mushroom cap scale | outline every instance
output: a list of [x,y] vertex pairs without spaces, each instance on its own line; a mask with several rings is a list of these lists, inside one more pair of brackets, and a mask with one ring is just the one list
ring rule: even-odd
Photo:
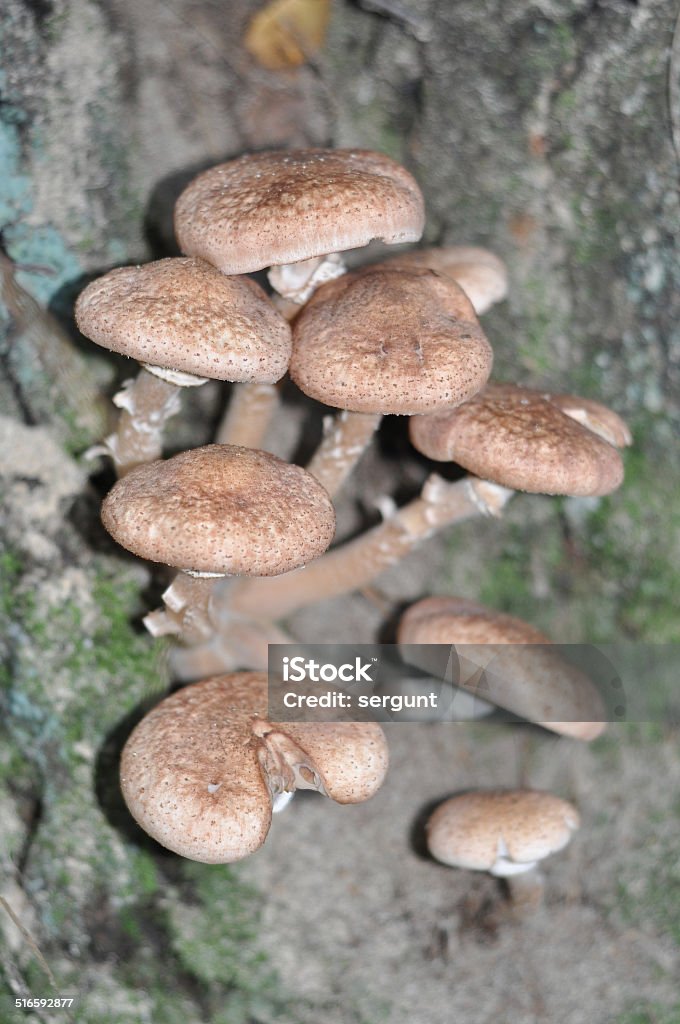
[[297,780],[309,788],[317,788],[339,802],[350,803],[370,798],[381,785],[387,768],[387,749],[382,729],[375,723],[280,724],[267,722],[267,674],[244,671],[186,686],[161,702],[137,726],[126,743],[121,760],[121,787],[130,811],[141,826],[163,845],[184,857],[210,863],[225,863],[243,858],[262,846],[270,827],[273,798],[282,791],[295,789]]
[[228,278],[204,261],[190,258],[169,258],[141,266],[118,268],[93,281],[80,295],[76,304],[76,317],[80,331],[95,343],[148,364],[218,380],[274,383],[286,373],[291,351],[291,331],[287,322],[256,283],[245,277]]
[[102,504],[102,520],[109,533],[124,547],[143,558],[187,570],[214,573],[268,576],[287,572],[322,554],[331,543],[335,528],[335,512],[326,491],[310,474],[265,452],[228,445],[210,445],[181,453],[167,460],[138,466],[116,483]]
[[357,412],[407,414],[436,410],[463,402],[484,386],[492,367],[493,352],[479,325],[472,304],[454,281],[427,270],[400,270],[378,265],[347,274],[320,287],[295,320],[293,331],[293,353],[290,366],[291,377],[306,394],[326,404]]
[[[587,405],[570,396],[560,396],[507,384],[492,383],[458,408],[412,418],[409,425],[411,441],[416,448],[428,457],[442,461],[454,461],[479,477],[516,490],[538,493],[578,496],[598,496],[610,493],[622,483],[623,461],[610,439],[630,437],[624,423],[609,410],[590,400]],[[592,425],[596,420],[594,408],[602,410],[597,431]],[[612,425],[614,418],[620,426],[616,431]],[[580,418],[575,413],[580,409],[584,412]]]
[[376,237],[388,243],[418,241],[424,226],[424,202],[416,181],[405,169],[387,156],[367,150],[306,149],[249,154],[207,170],[192,181],[179,198],[175,210],[175,228],[181,251],[206,259],[226,274],[250,273],[268,266],[292,263],[365,245]]
[[[439,644],[456,646],[459,657],[466,660],[459,685],[501,708],[558,733],[582,740],[593,740],[605,730],[607,715],[600,693],[588,677],[553,651],[551,639],[524,621],[463,598],[447,597],[426,598],[407,609],[399,624],[397,639],[400,645]],[[484,669],[483,689],[479,676],[479,669]]]
[[502,874],[508,873],[506,863],[530,866],[566,846],[580,823],[578,812],[572,804],[547,792],[531,790],[490,790],[465,793],[445,801],[434,812],[426,825],[428,849],[436,859],[447,865]]

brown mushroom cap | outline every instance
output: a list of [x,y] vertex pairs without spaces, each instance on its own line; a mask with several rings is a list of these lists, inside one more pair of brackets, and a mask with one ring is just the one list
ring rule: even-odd
[[229,278],[201,260],[185,258],[169,258],[142,266],[115,269],[92,282],[80,295],[76,304],[76,318],[80,331],[97,344],[149,364],[219,380],[272,383],[280,379],[287,370],[292,345],[290,327],[257,284],[247,278]]
[[455,282],[428,271],[404,270],[375,266],[345,275],[320,287],[295,320],[293,350],[290,367],[291,377],[306,394],[329,405],[355,412],[409,414],[451,406],[464,401],[483,386],[491,370],[493,355],[469,300]]
[[383,732],[373,722],[347,722],[291,723],[278,726],[304,750],[311,762],[316,765],[323,792],[336,802],[343,804],[363,802],[373,796],[384,780],[387,768],[387,748]]
[[[610,441],[629,443],[630,434],[622,420],[605,407],[570,396],[558,396],[509,384],[492,383],[456,409],[413,418],[410,422],[410,438],[415,447],[428,457],[442,461],[453,460],[479,477],[513,489],[538,493],[583,496],[605,495],[616,489],[623,480],[623,465],[619,453]],[[601,411],[598,420],[595,409]]]
[[226,274],[248,273],[272,265],[286,264],[366,245],[375,238],[391,243],[419,240],[424,226],[424,202],[416,181],[403,167],[385,155],[365,150],[306,149],[249,154],[206,171],[193,180],[178,199],[175,211],[175,228],[181,251],[206,259]]
[[483,314],[493,305],[506,297],[508,288],[508,278],[506,266],[496,255],[484,248],[464,246],[430,247],[397,254],[388,258],[384,264],[389,267],[429,269],[454,279],[465,292],[478,315]]
[[483,870],[502,875],[513,873],[511,864],[530,866],[566,846],[580,823],[578,812],[572,804],[546,792],[527,790],[493,790],[469,792],[447,800],[436,809],[426,825],[429,850],[436,859],[447,865],[476,870]]
[[[598,690],[589,678],[550,649],[553,643],[547,636],[526,622],[469,600],[456,597],[436,597],[423,599],[407,609],[399,624],[397,639],[400,645],[439,644],[456,646],[459,655],[467,663],[458,685],[497,706],[558,733],[582,740],[592,740],[602,733],[606,724],[606,711]],[[482,689],[477,669],[483,669],[485,673]]]
[[189,685],[164,700],[146,716],[129,737],[121,759],[121,786],[129,809],[141,826],[164,846],[187,858],[210,863],[222,863],[241,859],[261,847],[271,825],[272,797],[299,784],[320,789],[341,803],[357,802],[371,797],[383,782],[387,766],[387,749],[383,733],[377,723],[283,724],[267,723],[267,674],[245,671]]
[[632,442],[632,435],[625,421],[615,412],[602,404],[590,399],[561,394],[550,395],[550,401],[572,419],[581,424],[617,448],[628,447]]
[[266,452],[227,445],[210,445],[181,453],[171,458],[136,467],[116,483],[102,505],[102,521],[109,532],[124,547],[143,558],[184,569],[202,572],[266,576],[280,574],[302,565],[324,552],[333,539],[335,524],[333,505],[324,488],[309,473]]
[[183,856],[211,863],[237,860],[256,850],[265,840],[271,821],[271,796],[250,739],[252,719],[266,703],[259,673],[242,673],[185,687],[157,705],[137,726],[124,747],[121,763],[121,789],[132,815],[155,840]]

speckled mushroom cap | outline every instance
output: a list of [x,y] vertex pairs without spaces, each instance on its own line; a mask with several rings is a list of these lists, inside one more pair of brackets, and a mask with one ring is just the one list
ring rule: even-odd
[[134,819],[158,842],[185,857],[212,863],[241,859],[264,843],[271,821],[271,796],[259,764],[256,748],[251,739],[253,717],[267,705],[260,674],[240,673],[185,687],[160,703],[138,724],[125,745],[121,761],[121,789]]
[[228,278],[204,261],[185,258],[170,258],[145,265],[115,269],[92,282],[80,295],[76,304],[76,320],[82,333],[99,345],[149,364],[219,380],[272,383],[280,379],[287,370],[292,345],[290,327],[259,286],[248,278]]
[[211,445],[181,453],[169,459],[138,466],[117,482],[102,505],[102,522],[117,542],[140,557],[179,568],[201,572],[265,576],[276,575],[297,568],[324,552],[333,538],[335,523],[334,507],[324,488],[309,473],[266,452],[227,445]]
[[478,315],[485,313],[490,307],[506,297],[508,288],[508,278],[506,266],[496,255],[484,248],[463,246],[431,247],[397,254],[388,258],[385,262],[387,266],[407,269],[414,268],[429,269],[454,279],[465,292]]
[[372,238],[394,243],[419,240],[424,226],[424,200],[416,182],[404,168],[385,155],[365,150],[306,149],[249,154],[201,173],[182,193],[175,207],[175,228],[181,251],[206,259],[226,274],[248,273],[273,265],[286,264],[366,245]]
[[568,416],[605,440],[617,448],[628,447],[632,442],[632,435],[626,423],[617,413],[605,406],[593,400],[569,395],[559,394],[550,396],[550,401],[560,409]]
[[357,412],[407,414],[429,411],[463,402],[483,386],[491,370],[493,353],[480,327],[470,301],[454,281],[426,270],[405,270],[376,266],[345,275],[320,287],[295,320],[290,376],[306,394],[328,405]]
[[388,763],[387,745],[381,729],[374,722],[351,722],[296,723],[290,722],[279,726],[299,747],[305,751],[310,762],[317,766],[317,772],[321,785],[311,787],[318,788],[335,801],[342,804],[363,802],[373,796],[384,780]]
[[592,401],[583,402],[574,396],[558,396],[509,384],[492,383],[457,409],[413,418],[410,423],[410,438],[415,447],[428,457],[442,461],[452,460],[478,476],[512,489],[537,493],[579,496],[595,496],[609,494],[622,483],[623,462],[614,444],[630,443],[630,435],[625,424],[616,414]]
[[436,809],[426,825],[428,847],[433,856],[444,864],[468,869],[489,871],[493,874],[504,875],[516,873],[516,866],[526,870],[550,854],[565,848],[580,823],[579,814],[572,804],[547,792],[528,790],[491,790],[465,793],[447,800]]
[[267,674],[244,671],[187,686],[164,700],[143,719],[128,739],[121,759],[121,787],[129,809],[142,828],[162,844],[182,856],[209,863],[223,863],[241,859],[261,847],[271,825],[272,797],[299,784],[320,789],[342,803],[365,801],[381,786],[387,768],[387,750],[383,733],[376,723],[281,725],[267,722]]
[[[458,655],[466,660],[466,670],[459,684],[485,700],[512,713],[563,735],[582,740],[593,740],[605,730],[607,714],[598,690],[587,676],[551,650],[552,642],[547,636],[524,621],[466,599],[448,596],[427,598],[411,606],[402,616],[396,639],[400,645],[438,644],[456,646]],[[484,669],[483,689],[477,673],[467,671],[471,668]]]

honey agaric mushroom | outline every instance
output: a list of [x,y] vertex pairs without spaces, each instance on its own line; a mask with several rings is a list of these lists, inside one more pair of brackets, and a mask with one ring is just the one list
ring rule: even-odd
[[506,297],[508,288],[508,278],[506,266],[495,254],[484,248],[463,246],[431,247],[396,254],[385,260],[384,265],[389,267],[430,269],[456,281],[470,299],[477,315],[482,315],[493,305]]
[[175,229],[181,251],[206,259],[226,274],[243,274],[274,266],[272,285],[281,294],[303,304],[318,284],[345,272],[337,253],[380,239],[389,244],[419,240],[424,226],[424,200],[415,179],[395,161],[382,154],[366,150],[303,149],[249,154],[209,169],[194,179],[179,197],[175,210]]
[[412,418],[409,425],[411,441],[418,450],[430,458],[445,461],[454,461],[476,475],[512,489],[537,493],[577,496],[602,496],[616,489],[623,480],[623,464],[616,446],[630,445],[631,437],[626,425],[615,413],[598,403],[571,396],[557,395],[508,384],[493,383],[488,385],[471,399],[454,409]]
[[[160,456],[162,431],[165,421],[179,409],[178,388],[202,384],[209,379],[272,385],[286,373],[291,351],[291,329],[257,284],[246,277],[228,278],[200,259],[169,258],[142,266],[118,268],[93,281],[80,295],[76,304],[76,317],[80,331],[98,344],[140,361],[145,369],[116,396],[115,402],[123,409],[117,433],[105,442],[120,474]],[[241,430],[245,430],[251,409],[240,407]]]
[[406,610],[399,623],[397,641],[401,646],[434,644],[453,645],[462,663],[460,679],[453,680],[455,685],[494,705],[558,733],[582,740],[592,740],[602,733],[606,724],[606,711],[598,690],[590,679],[551,650],[552,641],[530,624],[467,599],[455,597],[430,597],[417,602]]
[[357,803],[371,798],[385,779],[388,757],[384,735],[377,723],[275,723],[267,720],[267,674],[244,672],[211,679],[185,687],[164,700],[141,721],[126,743],[121,760],[121,789],[131,813],[145,831],[163,845],[182,856],[207,863],[228,863],[250,855],[264,843],[271,823],[273,801],[280,794],[302,788],[315,789],[342,804]]
[[203,637],[211,633],[208,605],[215,576],[242,574],[268,576],[292,570],[325,551],[334,536],[335,518],[333,506],[323,487],[306,471],[265,452],[225,445],[210,445],[181,453],[167,460],[140,465],[116,483],[102,504],[103,525],[121,545],[143,558],[184,569],[163,597],[174,618],[165,613],[155,613],[146,623],[155,636],[162,632],[193,632]]
[[319,288],[294,322],[290,376],[306,395],[346,412],[328,425],[326,438],[307,469],[335,494],[371,437],[383,414],[411,415],[459,405],[483,387],[492,369],[493,352],[481,329],[469,299],[454,281],[427,270],[401,270],[378,265],[350,273]]
[[538,904],[542,898],[543,884],[537,865],[547,856],[564,848],[580,824],[579,814],[572,804],[547,792],[527,789],[472,791],[448,799],[435,810],[426,826],[428,848],[435,859],[449,866],[488,872],[497,877],[507,878],[513,902],[521,906]]

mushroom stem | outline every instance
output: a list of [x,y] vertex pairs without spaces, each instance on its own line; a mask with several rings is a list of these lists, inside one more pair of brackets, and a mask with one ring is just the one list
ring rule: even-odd
[[276,385],[268,383],[242,383],[233,385],[228,407],[216,434],[215,441],[219,444],[227,444],[250,448],[259,448],[278,405],[279,395]]
[[167,420],[180,411],[180,388],[173,384],[142,368],[136,378],[128,380],[112,400],[121,411],[116,432],[105,439],[103,449],[112,457],[118,475],[123,476],[137,465],[153,461],[161,457],[163,428]]
[[342,411],[339,415],[324,417],[324,434],[322,442],[306,469],[324,486],[331,497],[337,494],[359,460],[379,426],[382,418],[381,414]]
[[273,289],[284,298],[301,305],[307,302],[316,289],[322,284],[343,275],[347,270],[340,253],[331,253],[324,256],[316,257],[289,264],[273,266],[268,271],[268,280]]
[[400,561],[418,544],[445,526],[480,514],[497,515],[513,492],[470,476],[452,484],[433,474],[427,481],[420,496],[387,518],[378,526],[300,569],[269,579],[244,580],[235,585],[228,600],[229,610],[259,618],[278,619],[305,605],[346,593],[366,585],[383,570]]
[[291,637],[277,626],[266,622],[258,622],[238,616],[231,616],[223,622],[218,622],[215,608],[217,601],[211,605],[211,619],[214,623],[214,632],[210,638],[193,646],[176,646],[169,657],[173,673],[180,680],[186,682],[226,672],[244,669],[268,670],[268,644],[292,644]]
[[222,578],[222,574],[207,574],[193,575],[180,570],[162,596],[166,608],[149,613],[142,621],[153,637],[171,634],[177,635],[187,643],[199,643],[210,638],[214,632],[210,606],[215,580]]
[[533,912],[539,909],[544,902],[545,878],[539,867],[534,866],[530,870],[507,876],[503,880],[507,886],[513,910],[519,915]]

